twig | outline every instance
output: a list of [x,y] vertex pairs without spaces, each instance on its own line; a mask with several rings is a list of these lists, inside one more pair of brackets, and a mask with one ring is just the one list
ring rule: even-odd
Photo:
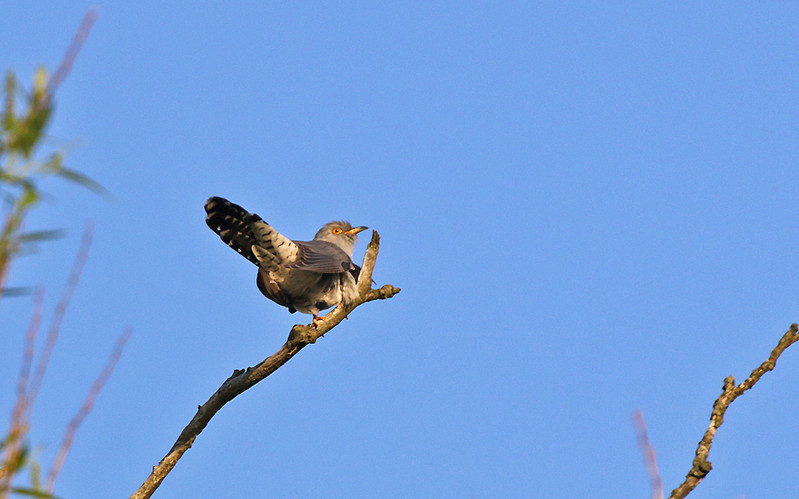
[[89,34],[99,14],[97,9],[90,9],[84,16],[78,29],[69,46],[66,51],[58,68],[53,75],[49,83],[48,98],[55,94],[56,89],[65,78],[69,75],[76,57]]
[[371,277],[379,247],[379,235],[374,230],[372,238],[367,248],[358,282],[359,296],[351,303],[340,305],[326,315],[318,328],[312,325],[294,325],[286,342],[277,352],[257,365],[243,370],[236,370],[209,399],[206,403],[199,407],[195,416],[183,430],[174,445],[130,499],[145,499],[151,496],[212,418],[225,404],[271,374],[287,362],[303,348],[325,334],[347,317],[350,312],[363,303],[379,299],[389,299],[401,290],[389,284],[377,289],[371,289]]
[[20,427],[26,424],[26,416],[28,413],[26,408],[28,399],[27,394],[27,389],[32,365],[35,352],[35,341],[42,322],[44,293],[43,288],[39,287],[34,294],[31,322],[26,333],[25,338],[23,354],[17,386],[17,399],[12,418],[12,428]]
[[67,283],[56,307],[51,325],[45,340],[28,393],[28,413],[32,408],[38,395],[39,390],[49,363],[49,359],[57,342],[62,321],[80,278],[81,273],[87,258],[93,235],[93,224],[88,222],[84,230],[80,248],[75,260]]
[[27,388],[35,350],[35,340],[41,325],[44,292],[42,288],[38,288],[34,296],[31,321],[25,336],[23,356],[17,383],[17,397],[12,413],[11,423],[6,440],[5,456],[0,462],[0,497],[6,497],[5,491],[10,487],[16,470],[14,469],[19,460],[20,453],[29,425],[29,420]]
[[88,223],[84,231],[82,241],[67,283],[56,307],[48,333],[29,386],[28,382],[34,355],[35,341],[41,322],[42,292],[37,293],[35,298],[33,316],[26,335],[23,359],[17,386],[17,399],[12,416],[12,422],[8,437],[9,447],[5,453],[4,464],[7,472],[0,485],[9,487],[14,474],[12,464],[16,461],[25,435],[32,411],[46,371],[49,364],[49,360],[58,338],[61,324],[87,259],[93,233],[93,226]]
[[119,336],[109,357],[103,369],[93,383],[78,412],[69,423],[61,444],[48,474],[45,491],[52,494],[54,490],[55,483],[70,450],[77,430],[85,418],[90,412],[101,390],[112,374],[132,331],[128,328]]
[[724,381],[722,394],[718,397],[713,406],[709,426],[698,445],[692,468],[688,473],[684,482],[671,493],[670,499],[681,499],[687,496],[705,477],[712,470],[712,465],[707,459],[716,431],[722,424],[725,413],[730,404],[747,390],[753,387],[765,373],[774,369],[777,360],[787,347],[799,340],[799,325],[793,323],[789,330],[785,333],[771,353],[768,359],[755,369],[746,380],[736,386],[734,377],[728,376]]
[[655,447],[649,442],[647,429],[642,412],[638,410],[631,415],[631,417],[635,430],[638,444],[645,461],[646,468],[650,483],[651,493],[652,499],[662,499],[664,495],[662,481],[656,459]]

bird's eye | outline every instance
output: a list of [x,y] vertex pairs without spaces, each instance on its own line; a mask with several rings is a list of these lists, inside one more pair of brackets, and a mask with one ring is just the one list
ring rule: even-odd
[[343,229],[339,227],[336,227],[332,229],[332,233],[335,234],[341,234],[343,233]]

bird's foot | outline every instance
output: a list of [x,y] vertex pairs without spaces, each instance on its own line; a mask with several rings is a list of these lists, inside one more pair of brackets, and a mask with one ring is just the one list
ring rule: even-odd
[[341,307],[337,304],[326,316],[320,316],[314,315],[314,316],[312,321],[314,326],[318,328],[320,324],[325,318],[328,314],[329,315],[337,310],[337,309]]

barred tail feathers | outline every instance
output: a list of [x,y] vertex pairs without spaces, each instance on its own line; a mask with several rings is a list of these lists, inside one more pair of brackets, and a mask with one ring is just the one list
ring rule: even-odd
[[292,262],[297,259],[299,249],[295,243],[279,233],[256,214],[248,212],[240,206],[220,197],[212,197],[205,203],[205,211],[207,212],[206,223],[225,243],[256,265],[267,270],[275,270],[283,264]]

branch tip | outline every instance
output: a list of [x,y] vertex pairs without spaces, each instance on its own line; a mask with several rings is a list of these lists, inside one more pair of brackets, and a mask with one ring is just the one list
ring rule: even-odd
[[712,469],[712,464],[707,459],[715,436],[717,431],[723,423],[726,411],[735,399],[753,387],[762,377],[765,373],[772,370],[781,354],[792,344],[799,340],[799,325],[794,323],[772,351],[768,359],[752,371],[751,375],[739,385],[736,386],[734,376],[729,376],[724,379],[723,389],[722,393],[715,401],[711,412],[710,423],[696,450],[696,455],[683,483],[671,492],[670,499],[683,499],[701,482]]
[[368,246],[379,246],[380,238],[379,233],[375,230],[372,231],[372,236]]

